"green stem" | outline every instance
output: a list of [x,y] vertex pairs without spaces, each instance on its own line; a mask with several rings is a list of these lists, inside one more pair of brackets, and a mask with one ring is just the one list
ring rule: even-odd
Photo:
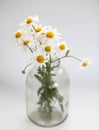
[[57,62],[55,61],[60,61],[61,59],[66,58],[66,56],[62,56],[64,57],[58,58],[52,61],[52,63]]
[[25,73],[27,68],[34,63],[29,63],[31,64],[26,65],[22,72],[23,73]]
[[67,55],[69,56],[65,56],[68,57],[73,58],[81,62],[81,59],[78,58],[74,56],[70,55]]
[[35,31],[35,28],[33,24],[32,26]]
[[33,53],[33,50],[28,46],[30,45],[26,45],[31,52]]
[[54,62],[58,61],[67,57],[73,58],[81,62],[81,59],[77,58],[77,57],[70,55],[65,56],[67,55],[64,56],[59,58],[56,58],[58,59],[51,61]]

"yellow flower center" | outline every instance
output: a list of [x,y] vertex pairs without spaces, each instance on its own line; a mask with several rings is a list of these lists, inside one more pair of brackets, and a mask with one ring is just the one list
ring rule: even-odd
[[39,63],[43,63],[44,61],[45,60],[43,55],[39,55],[38,57],[37,55],[37,60]]
[[62,50],[65,50],[66,46],[65,44],[60,44],[59,48]]
[[25,40],[24,41],[24,45],[26,45],[31,41],[27,39]]
[[22,36],[22,32],[16,32],[15,35],[16,38],[20,38]]
[[46,52],[50,52],[52,48],[50,47],[52,46],[46,46],[45,49]]
[[46,37],[50,38],[54,38],[54,32],[50,31],[46,33]]
[[82,63],[82,67],[84,67],[88,66],[88,61],[86,60]]
[[36,33],[37,32],[39,32],[43,29],[40,27],[39,27],[35,28]]
[[26,19],[26,23],[29,24],[34,20],[30,17]]

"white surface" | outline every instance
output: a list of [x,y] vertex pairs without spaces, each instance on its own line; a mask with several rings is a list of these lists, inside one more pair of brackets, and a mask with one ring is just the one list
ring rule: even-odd
[[55,127],[50,128],[46,128],[40,127],[30,122],[27,117],[25,107],[26,109],[25,103],[24,90],[20,91],[18,89],[14,90],[11,88],[9,89],[5,87],[1,89],[0,90],[0,130],[40,130],[44,129],[55,130],[99,130],[99,87],[97,86],[73,86],[71,87],[70,96],[70,101],[69,116],[67,120],[61,124]]
[[24,86],[25,80],[25,76],[21,75],[20,71],[21,71],[31,58],[28,54],[22,53],[19,47],[17,47],[17,43],[12,40],[12,36],[15,31],[19,28],[19,24],[27,17],[36,14],[40,16],[40,19],[43,25],[51,25],[57,28],[63,37],[63,41],[66,41],[70,49],[72,54],[79,57],[84,57],[89,56],[92,61],[89,67],[84,71],[78,71],[79,63],[69,59],[63,63],[64,66],[69,74],[71,80],[70,103],[70,111],[68,119],[62,124],[58,126],[53,128],[48,128],[54,130],[99,130],[99,75],[98,77],[99,71],[99,59],[98,61],[99,53],[99,0],[7,0],[0,0],[0,130],[37,130],[48,129],[46,128],[42,128],[35,125],[30,122],[27,118],[25,108],[25,84]]

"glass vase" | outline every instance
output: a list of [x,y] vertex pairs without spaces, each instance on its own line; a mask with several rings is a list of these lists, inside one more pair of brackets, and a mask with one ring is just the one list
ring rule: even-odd
[[34,67],[28,72],[26,79],[26,102],[27,114],[30,120],[34,123],[41,126],[46,127],[50,127],[55,126],[59,124],[65,120],[67,118],[68,114],[69,96],[69,78],[64,68],[56,65],[52,67],[55,68],[51,70],[49,74],[49,72],[48,68],[46,69],[47,68]]

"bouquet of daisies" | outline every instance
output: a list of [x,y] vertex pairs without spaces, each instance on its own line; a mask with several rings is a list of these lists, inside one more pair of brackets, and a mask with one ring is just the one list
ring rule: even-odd
[[[59,66],[61,60],[69,57],[78,60],[83,68],[87,66],[88,64],[88,60],[86,59],[82,60],[78,58],[71,55],[70,56],[70,51],[67,45],[64,41],[61,41],[61,39],[60,35],[57,30],[58,29],[53,28],[50,26],[42,26],[42,25],[39,21],[38,15],[33,17],[29,17],[21,24],[19,25],[21,26],[19,30],[16,32],[15,33],[15,38],[18,43],[18,44],[24,51],[28,50],[31,52],[32,56],[32,62],[27,65],[26,66],[22,72],[23,73],[25,73],[27,68],[31,65],[39,67],[38,68],[38,73],[34,75],[41,84],[41,86],[38,90],[38,92],[37,92],[40,97],[38,103],[39,104],[44,106],[45,104],[47,107],[48,111],[51,111],[50,99],[56,98],[57,101],[58,99],[59,104],[61,104],[62,100],[62,96],[59,93],[57,88],[53,88],[54,81],[53,80],[53,76],[55,76],[55,73],[54,75],[53,70]],[[62,106],[60,105],[61,109],[63,110]],[[47,95],[45,95],[45,91],[46,91]],[[55,66],[54,63],[57,63]],[[54,91],[53,93],[53,89],[55,89]],[[45,99],[43,98],[46,97]],[[49,93],[50,91],[50,95]]]

